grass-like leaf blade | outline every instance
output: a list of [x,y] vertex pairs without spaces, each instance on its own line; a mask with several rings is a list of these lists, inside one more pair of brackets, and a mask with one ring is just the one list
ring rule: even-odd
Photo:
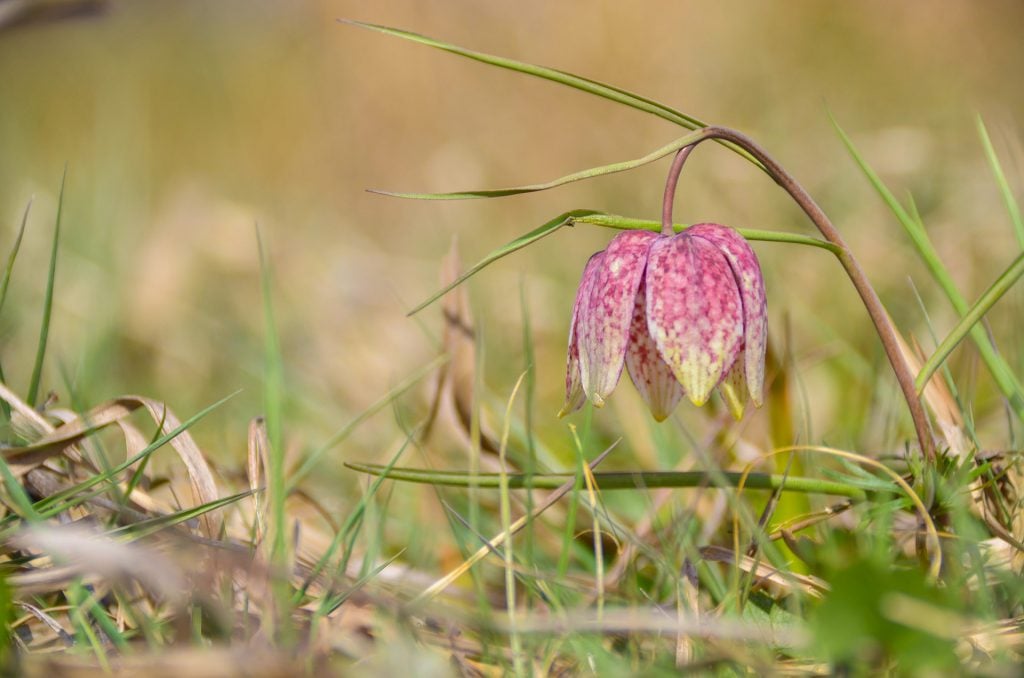
[[8,256],[2,277],[0,280],[0,311],[2,311],[6,297],[16,258],[17,258],[26,228],[28,217],[30,213],[33,201],[30,199],[25,208],[18,232],[14,243]]
[[[956,286],[948,270],[942,262],[920,221],[913,218],[882,181],[856,149],[852,142],[833,117],[832,122],[844,145],[867,179],[895,216],[910,238],[919,255],[959,315],[963,318],[969,311],[968,303]],[[970,329],[970,335],[988,369],[1000,390],[1007,398],[1013,410],[1020,420],[1024,421],[1024,390],[1003,357],[998,353],[981,326],[975,325]]]
[[[375,31],[414,42],[493,66],[548,80],[566,86],[654,115],[688,129],[697,129],[708,126],[705,122],[662,103],[615,86],[595,80],[556,69],[536,65],[472,50],[447,43],[416,33],[386,26],[346,19],[337,19],[341,23],[351,25]],[[763,170],[762,165],[748,153],[729,142],[716,140]]]
[[490,264],[547,236],[564,226],[573,222],[576,218],[598,213],[591,210],[574,210],[560,215],[522,236],[493,251],[463,273],[451,283],[445,286],[409,311],[407,315],[414,315],[471,277]]
[[478,189],[463,191],[436,193],[423,193],[397,192],[374,189],[369,189],[370,192],[391,197],[425,200],[456,200],[503,197],[542,191],[579,181],[615,173],[628,171],[653,162],[701,140],[706,135],[699,130],[661,147],[640,158],[586,169],[546,182],[520,186],[495,189]]
[[958,344],[974,329],[984,316],[1018,280],[1024,272],[1024,254],[1020,254],[1009,267],[980,297],[926,361],[916,379],[915,384],[918,394],[922,393],[926,385],[934,373]]
[[36,406],[41,376],[47,345],[52,309],[58,249],[64,201],[64,197],[67,174],[67,167],[65,167],[61,182],[48,273],[38,345],[26,401],[32,406]]
[[[754,241],[781,242],[815,247],[827,250],[837,255],[841,253],[841,249],[833,244],[821,239],[799,234],[777,231],[738,228],[737,230],[745,239]],[[573,222],[593,225],[622,230],[648,230],[654,232],[660,231],[662,224],[658,221],[634,218],[611,214],[595,213],[586,216],[574,217]],[[680,232],[688,228],[688,224],[674,224],[674,231]]]
[[983,120],[979,114],[976,120],[979,135],[986,155],[1012,223],[1019,244],[1024,250],[1024,223],[1019,206],[1003,170]]
[[[346,466],[356,471],[400,481],[436,485],[498,489],[502,482],[501,473],[471,473],[395,467],[388,468],[383,465],[346,462]],[[706,472],[634,471],[594,472],[594,477],[601,490],[633,490],[649,488],[672,488],[714,486],[714,479]],[[785,491],[826,494],[862,500],[866,497],[860,488],[844,483],[811,478],[758,473],[752,473],[746,476],[744,487],[748,489],[774,490],[781,487]],[[507,474],[507,488],[522,489],[528,487],[536,489],[556,489],[575,476],[573,473],[535,474]],[[720,479],[729,486],[737,486],[745,474],[738,472],[721,472]]]

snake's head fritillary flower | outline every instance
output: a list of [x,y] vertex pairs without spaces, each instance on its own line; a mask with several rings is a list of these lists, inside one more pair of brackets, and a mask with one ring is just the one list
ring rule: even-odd
[[736,230],[705,222],[668,237],[645,231],[626,231],[614,237],[606,249],[592,256],[585,269],[575,300],[570,330],[564,415],[577,409],[589,398],[600,408],[615,387],[625,364],[633,381],[658,422],[667,418],[684,395],[700,407],[717,387],[735,418],[741,418],[748,395],[757,407],[762,404],[767,327],[767,309],[763,277],[755,253]]

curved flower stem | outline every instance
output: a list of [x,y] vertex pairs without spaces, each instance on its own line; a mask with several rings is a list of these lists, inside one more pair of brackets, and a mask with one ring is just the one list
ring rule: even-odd
[[664,229],[667,214],[671,230],[671,213],[675,190],[674,184],[691,149],[706,139],[717,139],[730,142],[744,150],[760,162],[775,181],[788,193],[815,225],[824,238],[838,248],[836,255],[858,293],[875,327],[896,378],[906,400],[923,456],[932,464],[936,459],[936,450],[927,417],[916,390],[912,370],[900,351],[895,329],[877,294],[860,265],[833,224],[804,188],[755,141],[738,131],[723,127],[711,126],[703,129],[704,135],[677,153],[671,170],[663,204],[663,233],[672,234]]
[[674,234],[672,213],[678,179],[688,156],[699,142],[695,142],[682,148],[676,153],[667,178],[662,207],[662,222],[661,235],[670,236]]

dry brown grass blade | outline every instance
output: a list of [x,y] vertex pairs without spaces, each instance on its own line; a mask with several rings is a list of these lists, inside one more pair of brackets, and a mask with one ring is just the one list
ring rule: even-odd
[[[67,564],[57,566],[62,576],[72,571],[77,575],[89,573],[110,580],[130,578],[139,582],[161,599],[173,604],[180,602],[185,594],[185,581],[177,567],[158,552],[135,543],[121,542],[76,525],[56,527],[41,524],[31,526],[10,538],[10,542],[19,548],[48,556],[55,562]],[[18,581],[13,575],[9,581],[16,585]]]
[[[29,407],[0,383],[0,396],[9,402],[14,409],[48,431],[45,435],[31,445],[3,450],[13,473],[17,476],[22,476],[35,469],[48,458],[67,451],[85,437],[107,426],[121,421],[143,407],[160,427],[163,434],[168,434],[181,425],[180,421],[164,403],[140,395],[127,395],[110,400],[95,407],[56,428],[44,417]],[[216,483],[209,465],[188,431],[183,431],[169,442],[186,467],[196,503],[203,504],[214,501],[219,497]],[[221,521],[213,512],[200,515],[200,523],[206,536],[212,539],[219,534]]]
[[[758,579],[770,582],[788,591],[798,590],[815,597],[819,598],[830,589],[826,581],[810,575],[803,575],[782,571],[748,556],[742,556],[738,563],[738,567],[745,572],[752,573]],[[702,559],[709,561],[726,563],[732,565],[737,564],[734,552],[730,549],[713,545],[703,547],[699,549]]]
[[[963,430],[963,418],[955,400],[944,382],[941,378],[932,378],[924,389],[923,397],[930,410],[950,453],[960,459],[968,454],[968,445]],[[900,352],[914,374],[919,373],[924,360],[923,353],[914,339],[914,349],[909,345],[900,332],[896,329],[895,334]]]
[[4,384],[0,382],[0,397],[7,402],[12,408],[13,412],[19,415],[42,431],[51,431],[53,427],[40,413],[26,403]]
[[[210,466],[187,430],[182,432],[170,441],[171,446],[177,453],[186,467],[196,500],[200,504],[211,503],[219,498],[217,487]],[[133,395],[120,397],[118,401],[134,401],[146,409],[156,423],[160,425],[163,435],[168,434],[181,426],[181,422],[164,403],[142,396]],[[200,516],[200,523],[207,537],[216,538],[220,531],[221,520],[217,512],[208,512]]]
[[32,655],[21,667],[24,678],[53,678],[57,676],[82,678],[94,676],[145,676],[149,678],[217,678],[225,676],[245,676],[265,678],[288,678],[303,674],[308,669],[303,658],[297,659],[286,652],[277,652],[265,647],[203,647],[196,646],[157,653],[128,654],[108,657],[109,668],[101,667],[96,661],[85,656],[69,654],[49,655]]
[[65,423],[55,428],[44,419],[49,428],[48,432],[30,445],[5,449],[4,455],[14,475],[20,477],[37,467],[50,457],[61,454],[87,436],[130,415],[138,406],[133,407],[119,399],[114,399],[93,408],[83,415],[77,415]]
[[[472,447],[472,424],[477,363],[476,333],[465,286],[459,286],[443,298],[441,306],[444,320],[442,336],[443,350],[451,358],[438,372],[429,414],[422,435],[423,440],[427,440],[439,418],[450,427],[467,447]],[[463,271],[456,240],[453,239],[451,247],[441,263],[441,283],[444,287],[456,280]],[[480,421],[480,449],[495,455],[499,448],[496,434],[488,429],[484,422]]]
[[261,479],[265,473],[269,473],[267,452],[269,448],[269,440],[265,421],[263,417],[256,417],[250,421],[248,433],[247,458],[247,472],[250,489],[254,491],[252,497],[256,528],[254,539],[254,545],[258,546],[262,541],[265,534],[265,507],[261,490]]

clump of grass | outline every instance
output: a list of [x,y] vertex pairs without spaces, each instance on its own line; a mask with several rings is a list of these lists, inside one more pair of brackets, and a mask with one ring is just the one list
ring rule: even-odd
[[[588,210],[570,210],[486,256],[463,273],[454,257],[445,267],[443,288],[413,310],[420,311],[445,294],[443,352],[292,464],[284,451],[293,437],[284,419],[285,365],[277,340],[268,254],[259,242],[266,350],[264,411],[251,413],[245,469],[220,468],[196,443],[191,430],[217,421],[226,398],[181,421],[164,400],[126,394],[74,412],[43,391],[61,219],[54,229],[41,332],[25,396],[0,377],[0,545],[0,668],[9,674],[98,673],[293,675],[444,673],[459,675],[799,674],[1012,675],[1024,657],[1024,526],[1019,452],[981,446],[972,427],[973,407],[944,362],[959,341],[970,336],[1014,416],[1020,391],[1004,354],[979,324],[1024,271],[1018,256],[972,306],[952,283],[915,212],[900,205],[844,137],[853,154],[962,318],[929,357],[897,331],[898,348],[927,404],[939,452],[933,459],[906,442],[906,421],[887,450],[843,449],[795,439],[800,413],[790,406],[773,409],[774,443],[764,443],[720,409],[710,414],[701,440],[679,421],[629,434],[609,430],[588,407],[559,440],[537,434],[529,304],[522,298],[524,372],[517,383],[487,389],[482,374],[484,345],[461,283],[495,261],[570,225],[653,229],[657,223]],[[401,434],[379,463],[348,463],[368,480],[361,496],[348,499],[341,514],[331,513],[305,486],[318,464],[365,420],[403,399],[394,416]],[[497,66],[555,81],[697,130],[704,123],[658,102],[579,76],[474,52],[396,30],[370,27]],[[745,229],[748,239],[810,246],[841,257],[844,248],[806,235]],[[985,148],[1017,234],[1021,232],[1013,193],[982,127]],[[788,400],[792,365],[776,357],[769,372],[769,399]],[[25,227],[25,216],[0,281],[1,311]],[[493,197],[554,187],[562,180],[518,189],[462,192],[449,197]],[[667,468],[642,468],[637,448],[650,443]],[[638,166],[638,160],[570,175],[571,181]],[[452,436],[473,456],[453,469]],[[434,383],[426,400],[411,388],[429,375]],[[396,522],[415,536],[404,544],[393,537]],[[725,143],[765,171],[770,169],[734,144]],[[415,452],[427,461],[423,469],[406,460]],[[418,561],[406,549],[430,553]]]

